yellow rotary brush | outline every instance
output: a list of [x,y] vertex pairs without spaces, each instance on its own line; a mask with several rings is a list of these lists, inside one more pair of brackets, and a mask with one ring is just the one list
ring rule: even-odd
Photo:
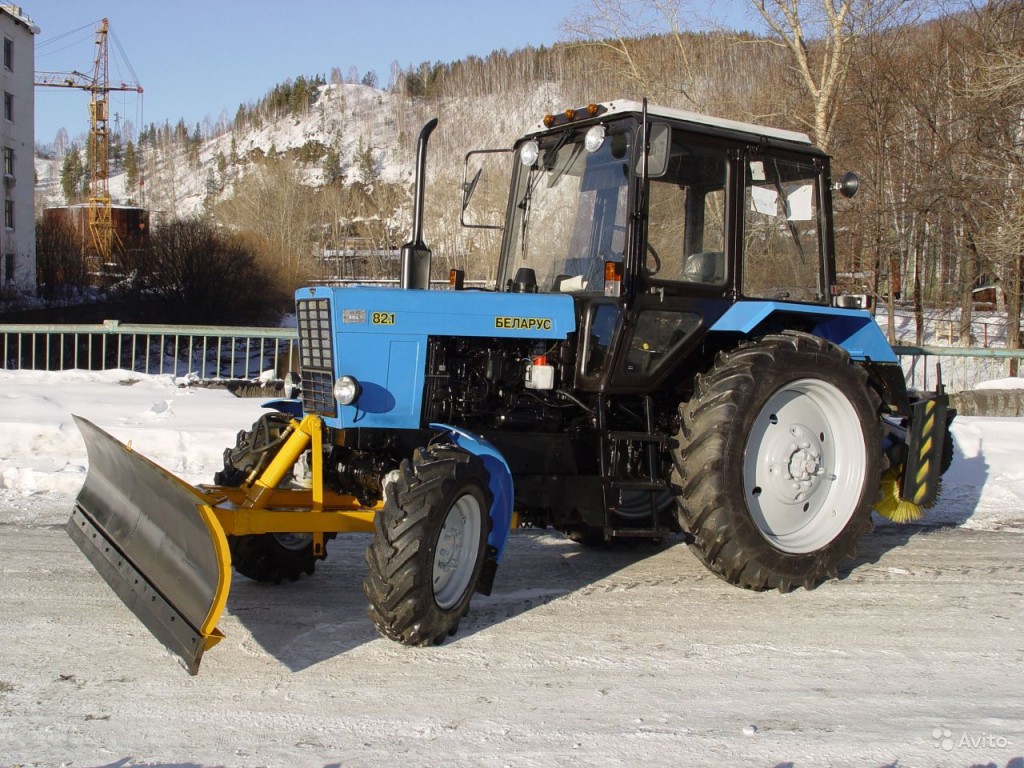
[[890,469],[882,476],[880,488],[882,498],[874,505],[875,511],[887,518],[897,523],[908,523],[920,519],[923,515],[922,506],[913,502],[900,498],[900,478],[902,467],[897,466]]

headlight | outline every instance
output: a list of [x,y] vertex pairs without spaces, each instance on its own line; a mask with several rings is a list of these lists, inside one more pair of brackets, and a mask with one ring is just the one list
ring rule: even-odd
[[600,149],[604,141],[606,132],[604,126],[598,125],[590,128],[585,135],[585,148],[588,153],[593,153]]
[[531,141],[522,145],[520,149],[520,160],[522,164],[527,167],[532,167],[539,157],[539,144],[535,141]]
[[334,396],[338,403],[342,405],[352,405],[358,398],[361,393],[361,388],[357,380],[350,376],[345,375],[338,378],[335,383],[333,389]]

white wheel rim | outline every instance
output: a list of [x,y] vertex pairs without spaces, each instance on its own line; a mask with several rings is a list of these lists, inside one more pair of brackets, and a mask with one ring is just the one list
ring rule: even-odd
[[818,379],[801,379],[787,385],[772,395],[758,414],[751,429],[743,457],[743,489],[748,509],[762,536],[780,551],[797,554],[814,552],[829,544],[845,527],[859,506],[864,485],[867,454],[860,418],[848,398],[834,385]]
[[448,511],[436,543],[433,565],[433,589],[435,601],[440,608],[446,610],[455,606],[462,598],[472,579],[478,555],[479,539],[482,527],[482,509],[476,497],[467,493],[458,498]]
[[273,535],[278,544],[285,549],[292,551],[301,551],[309,547],[312,541],[312,535],[301,533],[277,533]]

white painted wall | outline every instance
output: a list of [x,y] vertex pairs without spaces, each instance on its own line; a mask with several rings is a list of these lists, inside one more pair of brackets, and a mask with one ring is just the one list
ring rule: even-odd
[[[36,283],[34,213],[34,54],[35,35],[40,31],[20,7],[9,4],[0,4],[0,36],[12,46],[10,68],[0,56],[0,75],[4,99],[8,93],[13,100],[13,110],[9,120],[4,103],[0,103],[0,148],[14,150],[13,174],[7,174],[5,168],[0,165],[0,192],[5,204],[0,211],[0,288],[14,287],[34,295]],[[13,227],[8,226],[6,207],[9,200],[13,205]],[[8,255],[14,255],[13,275],[8,270]]]

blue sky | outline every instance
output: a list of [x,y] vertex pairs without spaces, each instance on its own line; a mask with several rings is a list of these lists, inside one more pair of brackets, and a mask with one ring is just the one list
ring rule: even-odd
[[[144,89],[142,120],[146,123],[184,118],[190,127],[208,115],[215,120],[223,108],[232,116],[240,103],[259,99],[274,85],[296,75],[329,75],[333,66],[346,75],[352,65],[361,73],[376,69],[382,86],[387,86],[393,61],[404,68],[425,61],[452,61],[470,54],[482,55],[499,48],[515,49],[527,45],[548,45],[563,37],[559,27],[579,0],[515,0],[503,4],[470,0],[385,0],[294,2],[259,0],[117,0],[86,2],[82,0],[24,0],[22,8],[42,30],[36,40],[36,70],[92,72],[96,23],[105,16]],[[88,95],[83,91],[54,88],[36,88],[36,142],[50,143],[60,127],[66,127],[72,138],[88,129]],[[111,96],[111,110],[137,123],[137,97]],[[132,79],[111,39],[110,80]]]
[[[190,128],[208,116],[215,121],[223,109],[231,118],[240,103],[258,100],[274,85],[294,76],[322,74],[328,77],[335,66],[346,76],[353,65],[361,74],[375,69],[382,86],[387,87],[393,61],[403,68],[425,61],[453,61],[471,54],[484,55],[496,49],[548,45],[563,39],[562,22],[587,0],[360,0],[311,0],[296,2],[261,0],[22,0],[23,11],[42,29],[36,40],[36,70],[92,72],[96,23],[105,16],[126,60],[111,38],[110,80],[132,80],[127,61],[145,90],[141,104],[136,96],[111,95],[111,111],[137,125],[184,119]],[[36,141],[51,143],[58,129],[65,126],[73,140],[87,131],[88,95],[82,91],[57,88],[36,88]]]

